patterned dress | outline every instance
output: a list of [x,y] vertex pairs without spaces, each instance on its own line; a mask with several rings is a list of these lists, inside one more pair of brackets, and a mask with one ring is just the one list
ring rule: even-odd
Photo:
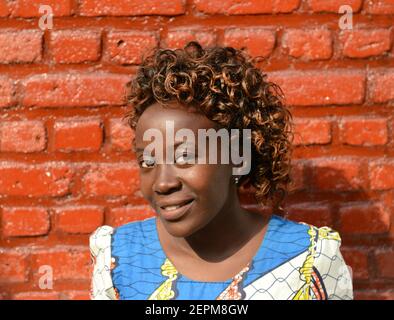
[[109,226],[99,227],[90,237],[90,248],[93,266],[93,273],[90,296],[95,300],[114,300],[118,299],[141,300],[168,300],[172,299],[187,300],[312,300],[339,299],[353,299],[353,290],[350,272],[344,261],[340,251],[341,239],[338,233],[327,227],[318,228],[308,224],[294,222],[272,214],[264,238],[253,259],[234,277],[222,282],[206,282],[193,280],[179,273],[163,251],[158,236],[155,217],[126,224],[115,229]]

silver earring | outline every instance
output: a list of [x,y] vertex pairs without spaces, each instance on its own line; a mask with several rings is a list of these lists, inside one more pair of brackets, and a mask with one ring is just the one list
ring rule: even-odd
[[238,184],[239,182],[239,177],[235,177],[234,180],[235,184]]

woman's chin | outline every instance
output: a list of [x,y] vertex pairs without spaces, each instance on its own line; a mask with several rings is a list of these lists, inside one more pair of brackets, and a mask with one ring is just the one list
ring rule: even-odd
[[190,223],[189,219],[182,219],[174,221],[170,221],[166,220],[161,217],[160,218],[161,220],[163,225],[167,232],[168,233],[174,237],[183,237],[183,238],[187,237],[191,235],[195,232],[196,228]]

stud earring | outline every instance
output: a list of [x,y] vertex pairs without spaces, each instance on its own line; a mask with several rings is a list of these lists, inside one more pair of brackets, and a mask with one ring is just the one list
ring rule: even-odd
[[235,184],[237,185],[239,182],[239,177],[235,177],[234,180]]

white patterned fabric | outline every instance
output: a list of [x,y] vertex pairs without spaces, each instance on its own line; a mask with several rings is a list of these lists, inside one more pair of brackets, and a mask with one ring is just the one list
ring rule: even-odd
[[93,269],[93,275],[91,285],[90,298],[93,300],[112,300],[116,299],[116,292],[113,285],[111,274],[111,265],[112,261],[111,252],[111,236],[113,232],[113,228],[109,226],[101,226],[90,237],[90,250],[94,268]]

